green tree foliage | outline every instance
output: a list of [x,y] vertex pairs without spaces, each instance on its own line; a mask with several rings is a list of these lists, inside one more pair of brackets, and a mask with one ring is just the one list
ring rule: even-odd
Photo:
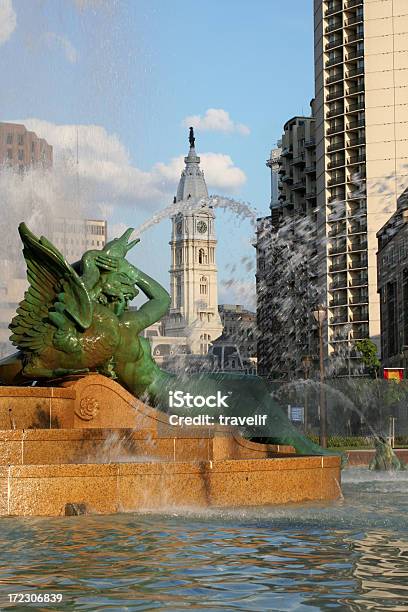
[[361,354],[364,365],[368,368],[370,372],[373,376],[377,377],[379,368],[381,364],[377,354],[377,347],[373,341],[367,338],[366,339],[360,340],[356,343],[356,348]]

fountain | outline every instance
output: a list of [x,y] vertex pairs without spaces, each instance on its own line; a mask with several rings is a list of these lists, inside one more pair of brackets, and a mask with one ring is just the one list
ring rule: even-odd
[[[1,433],[0,450],[0,515],[58,515],[89,512],[102,513],[183,506],[204,507],[231,507],[340,498],[340,457],[313,444],[288,421],[260,377],[226,374],[176,376],[160,370],[151,357],[149,342],[138,334],[166,314],[170,298],[160,284],[126,260],[126,254],[139,240],[129,241],[132,228],[100,249],[85,252],[80,262],[70,265],[48,239],[36,237],[23,222],[19,227],[30,286],[11,323],[11,340],[19,351],[0,361],[0,405]],[[141,289],[148,299],[139,310],[129,310],[129,304]]]

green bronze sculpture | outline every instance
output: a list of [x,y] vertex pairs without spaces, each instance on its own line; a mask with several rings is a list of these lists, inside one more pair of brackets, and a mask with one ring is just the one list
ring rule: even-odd
[[[133,229],[128,229],[122,236],[107,243],[102,250],[91,250],[84,253],[80,262],[70,265],[59,251],[45,237],[37,238],[23,222],[19,227],[30,285],[10,325],[12,341],[19,351],[0,361],[0,381],[6,385],[20,385],[43,379],[47,380],[94,371],[112,377],[137,397],[142,398],[163,411],[169,412],[169,396],[176,391],[193,396],[214,396],[224,398],[219,406],[206,407],[205,412],[215,416],[260,416],[254,426],[246,428],[246,435],[272,443],[293,445],[298,452],[306,454],[331,454],[306,438],[292,425],[270,394],[265,382],[259,377],[246,375],[219,373],[178,376],[162,371],[152,358],[149,341],[138,334],[165,315],[170,305],[170,297],[162,286],[126,260],[127,253],[139,240],[128,241]],[[130,309],[129,305],[141,289],[148,299],[139,309]],[[178,409],[178,414],[204,413],[202,408]]]
[[369,470],[382,471],[398,471],[407,469],[405,464],[399,460],[390,444],[384,437],[380,436],[375,439],[375,454],[369,465]]

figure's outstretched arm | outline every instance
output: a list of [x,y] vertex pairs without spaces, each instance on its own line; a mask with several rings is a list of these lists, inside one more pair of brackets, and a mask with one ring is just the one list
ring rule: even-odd
[[137,276],[135,282],[136,284],[150,300],[142,305],[139,310],[135,313],[135,322],[139,331],[144,329],[157,321],[166,314],[170,305],[170,297],[168,293],[159,283],[143,272],[137,269]]

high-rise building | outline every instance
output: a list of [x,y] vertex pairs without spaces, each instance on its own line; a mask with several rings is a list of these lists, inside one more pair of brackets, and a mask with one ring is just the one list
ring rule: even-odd
[[107,221],[103,220],[57,218],[50,223],[50,240],[64,255],[70,263],[80,260],[84,252],[88,250],[103,248],[107,241]]
[[259,332],[258,345],[258,372],[265,377],[286,379],[296,377],[302,371],[302,356],[315,354],[316,332],[312,314],[316,301],[316,205],[314,121],[313,117],[294,117],[285,123],[280,157],[278,161],[279,189],[278,204],[271,207],[271,216],[258,219],[257,234],[257,324]]
[[186,204],[183,209],[172,216],[170,284],[171,303],[169,313],[165,321],[165,336],[186,337],[192,354],[207,354],[211,342],[222,334],[222,325],[218,311],[217,268],[215,258],[216,249],[215,216],[213,209],[204,201],[208,194],[203,172],[200,167],[200,159],[195,152],[195,140],[192,128],[190,128],[190,146],[188,154],[184,159],[185,167],[182,173],[174,203],[182,202]]
[[378,273],[378,289],[380,297],[381,313],[381,338],[382,366],[387,367],[408,367],[408,189],[398,198],[397,209],[387,222],[378,233],[378,253],[377,257]]
[[314,0],[315,50],[315,87],[317,206],[319,213],[319,283],[328,311],[324,334],[325,356],[339,374],[358,374],[362,370],[359,356],[355,349],[356,341],[369,337],[379,345],[380,335],[380,307],[376,274],[376,233],[386,222],[399,196],[408,184],[408,0]]
[[53,161],[53,147],[47,143],[45,139],[38,137],[33,131],[28,131],[24,125],[11,123],[0,122],[0,163],[13,167],[23,171],[30,167],[37,166],[48,168],[52,167]]

